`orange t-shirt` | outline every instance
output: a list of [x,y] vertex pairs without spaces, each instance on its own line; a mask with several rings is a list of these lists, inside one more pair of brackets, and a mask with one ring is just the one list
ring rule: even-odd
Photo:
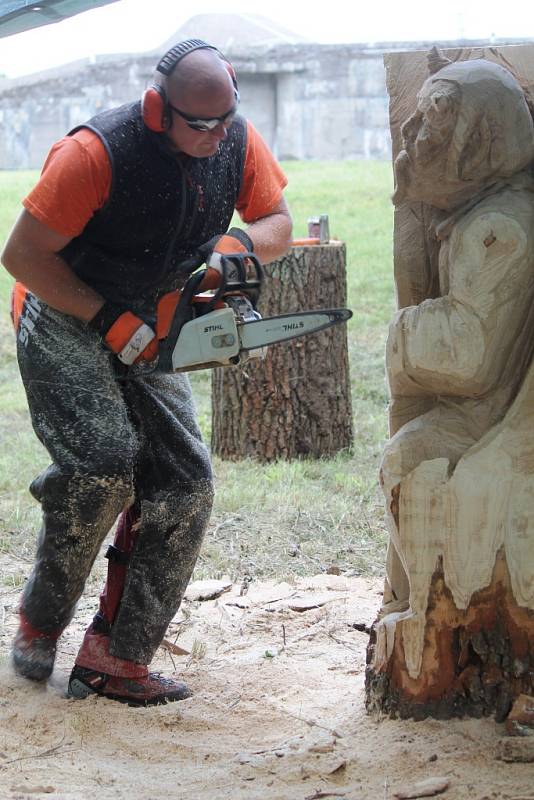
[[[105,203],[108,198],[111,186],[111,167],[108,154],[99,136],[90,130],[82,128],[71,136],[64,137],[53,146],[44,164],[40,180],[23,201],[25,209],[39,221],[61,235],[73,238],[80,235],[92,217]],[[244,223],[250,223],[272,212],[280,202],[287,179],[262,138],[251,123],[247,121],[247,141],[242,186],[235,207]]]

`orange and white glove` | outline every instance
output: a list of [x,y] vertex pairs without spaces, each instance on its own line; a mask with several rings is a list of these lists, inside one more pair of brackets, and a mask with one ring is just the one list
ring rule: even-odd
[[[203,257],[207,270],[206,275],[198,288],[198,292],[219,288],[222,273],[221,256],[253,252],[253,242],[246,232],[238,228],[230,228],[226,234],[215,236],[198,248],[199,254]],[[232,280],[232,274],[226,275],[230,283]]]
[[167,337],[172,323],[181,294],[180,290],[174,290],[163,295],[160,299],[157,306],[157,314],[156,329],[157,341]]
[[125,306],[116,303],[106,302],[95,316],[87,325],[100,334],[104,342],[117,356],[122,363],[129,365],[143,361],[151,361],[156,358],[158,351],[158,342],[154,328]]

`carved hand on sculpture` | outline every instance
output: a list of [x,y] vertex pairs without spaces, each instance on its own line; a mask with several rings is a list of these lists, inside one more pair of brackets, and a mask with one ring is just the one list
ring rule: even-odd
[[524,321],[529,308],[532,283],[530,270],[526,269],[532,247],[532,200],[530,193],[505,189],[497,197],[487,197],[454,224],[440,263],[442,283],[446,283],[447,294],[401,310],[391,322],[387,346],[387,365],[390,388],[392,396],[412,396],[420,394],[435,396],[472,399],[482,399],[498,387],[513,348],[524,335]]

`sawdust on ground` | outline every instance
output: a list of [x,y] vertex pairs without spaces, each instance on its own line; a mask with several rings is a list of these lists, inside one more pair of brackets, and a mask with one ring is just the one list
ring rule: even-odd
[[[440,796],[449,800],[534,800],[534,764],[506,764],[495,759],[496,744],[504,731],[491,719],[416,722],[374,718],[365,714],[363,691],[367,634],[353,625],[371,624],[380,600],[381,580],[321,574],[284,583],[251,582],[245,595],[238,585],[211,601],[187,600],[166,634],[168,641],[190,652],[185,656],[160,648],[153,668],[183,676],[195,693],[188,701],[140,710],[97,697],[81,701],[64,699],[67,677],[84,630],[95,608],[99,581],[91,580],[73,621],[60,641],[58,664],[46,688],[15,677],[9,664],[9,650],[16,623],[19,577],[11,590],[5,576],[20,574],[21,565],[5,554],[0,562],[4,582],[0,592],[0,798],[24,800],[47,796],[61,800],[127,800],[300,800],[337,797],[349,800],[393,800],[396,789],[433,777],[446,778],[450,787]],[[316,607],[301,611],[303,597]]]

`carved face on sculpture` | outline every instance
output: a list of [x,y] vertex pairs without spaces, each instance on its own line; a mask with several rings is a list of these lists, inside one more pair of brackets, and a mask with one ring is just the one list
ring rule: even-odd
[[534,157],[534,126],[522,89],[510,73],[498,65],[485,60],[472,60],[449,64],[425,81],[418,95],[416,112],[401,127],[403,148],[395,160],[395,192],[392,201],[397,204],[405,200],[424,202],[447,210],[461,204],[498,178],[508,177],[525,168]]

